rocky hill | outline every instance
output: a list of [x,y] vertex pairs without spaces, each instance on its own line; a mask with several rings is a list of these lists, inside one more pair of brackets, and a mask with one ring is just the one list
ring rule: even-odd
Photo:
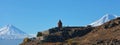
[[[120,17],[115,19],[114,19],[108,22],[103,24],[103,25],[96,27],[89,33],[86,35],[82,37],[78,37],[74,38],[73,43],[75,41],[77,43],[83,45],[120,45]],[[79,41],[76,41],[77,40]]]
[[89,25],[87,26],[81,27],[69,26],[71,27],[66,26],[68,27],[57,28],[59,27],[52,28],[47,31],[43,32],[38,32],[37,37],[31,38],[25,38],[24,41],[19,45],[120,45],[120,17],[119,17],[115,19],[114,19],[99,26],[93,27]]

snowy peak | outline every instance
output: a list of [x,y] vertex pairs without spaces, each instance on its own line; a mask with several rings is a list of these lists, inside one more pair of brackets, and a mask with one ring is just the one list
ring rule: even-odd
[[4,27],[0,29],[0,35],[9,35],[22,34],[27,34],[24,32],[12,25],[5,25]]
[[117,15],[107,14],[103,16],[103,17],[96,21],[90,24],[90,25],[94,26],[98,26],[103,24],[104,23],[109,21],[118,17]]
[[9,24],[10,25],[5,25],[4,27],[0,28],[0,39],[21,39],[29,36],[29,35],[19,29],[14,26]]

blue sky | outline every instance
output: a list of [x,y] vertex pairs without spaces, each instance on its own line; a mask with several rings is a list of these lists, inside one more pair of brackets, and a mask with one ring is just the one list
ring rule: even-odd
[[28,33],[30,34],[34,34],[38,32],[39,31],[43,31],[53,27],[57,26],[57,23],[59,19],[61,19],[63,23],[64,26],[82,26],[92,23],[94,21],[95,21],[101,17],[106,14],[115,14],[120,16],[120,0],[0,0],[0,25],[1,27],[8,24],[11,24],[17,27],[23,31]]

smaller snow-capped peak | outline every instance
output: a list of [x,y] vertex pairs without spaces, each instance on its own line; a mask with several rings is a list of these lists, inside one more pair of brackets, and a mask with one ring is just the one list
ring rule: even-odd
[[4,27],[0,29],[0,35],[4,34],[6,35],[10,35],[23,34],[27,34],[14,26],[10,24],[9,25],[5,25]]
[[10,24],[8,25],[3,26],[5,27],[0,28],[0,39],[22,39],[26,37],[29,37],[29,35],[19,29],[14,26]]
[[119,16],[111,14],[107,14],[103,16],[103,17],[96,21],[90,24],[90,25],[94,26],[98,26],[104,24],[104,23],[109,21],[118,17]]

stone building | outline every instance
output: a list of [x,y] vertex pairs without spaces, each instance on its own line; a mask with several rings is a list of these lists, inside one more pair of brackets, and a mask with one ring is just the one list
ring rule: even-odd
[[62,27],[62,21],[60,19],[58,23],[58,28],[61,29]]

